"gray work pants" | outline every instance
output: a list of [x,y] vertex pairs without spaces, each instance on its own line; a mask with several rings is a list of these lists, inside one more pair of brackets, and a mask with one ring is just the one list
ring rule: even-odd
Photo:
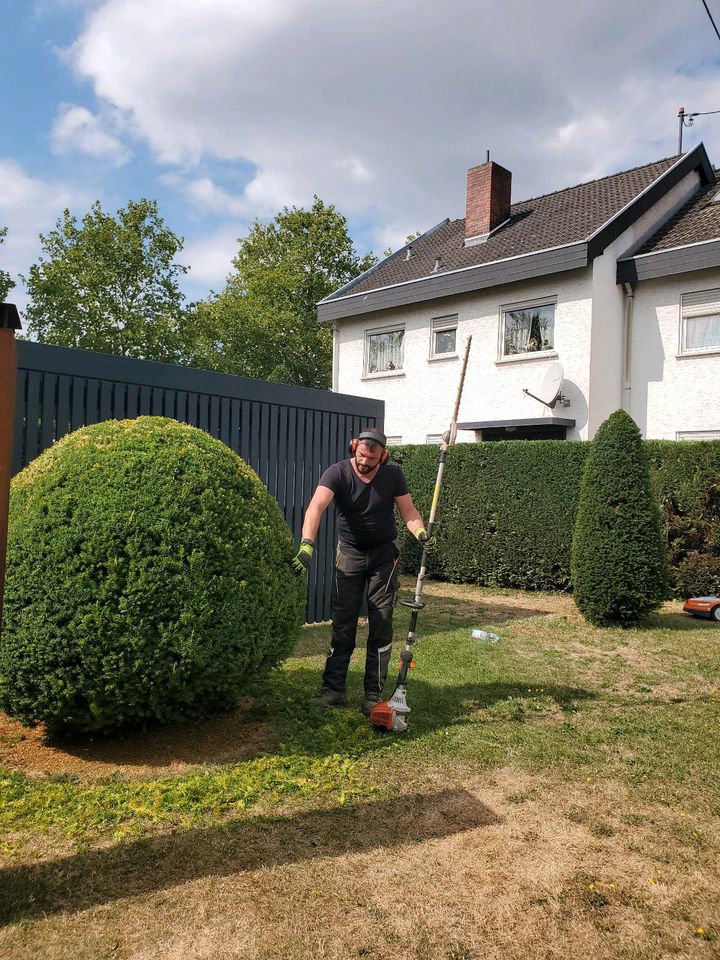
[[365,697],[380,697],[387,674],[393,635],[392,619],[398,582],[396,562],[398,549],[392,541],[379,547],[364,551],[344,544],[338,544],[332,598],[332,627],[331,644],[322,679],[324,687],[340,692],[345,690],[347,674],[352,653],[355,647],[357,627],[363,596],[367,595],[368,617],[369,624],[364,682]]

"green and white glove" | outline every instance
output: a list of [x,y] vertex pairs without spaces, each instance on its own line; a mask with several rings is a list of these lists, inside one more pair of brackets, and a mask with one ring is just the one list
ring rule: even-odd
[[291,565],[296,575],[301,576],[307,572],[311,564],[314,551],[314,541],[307,539],[303,539],[298,552],[291,562]]

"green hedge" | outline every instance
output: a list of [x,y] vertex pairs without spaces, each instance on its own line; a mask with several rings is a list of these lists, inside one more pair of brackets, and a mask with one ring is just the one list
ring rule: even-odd
[[[546,441],[516,441],[492,443],[460,444],[449,451],[429,574],[451,581],[527,589],[570,590],[570,555],[583,471],[591,445],[586,442]],[[644,441],[650,462],[652,487],[657,502],[669,517],[675,503],[696,525],[704,528],[714,490],[720,489],[720,441],[685,442]],[[427,520],[438,464],[438,447],[406,445],[392,448],[392,455],[404,468],[414,500]],[[685,595],[694,594],[698,584],[713,585],[704,568],[720,557],[720,548],[710,529],[705,537],[707,564],[703,561],[703,581],[691,576],[683,581],[678,570],[691,552],[690,564],[698,564],[697,551],[669,551],[670,582],[676,591]],[[405,533],[401,537],[401,567],[405,572],[416,573],[419,548]]]

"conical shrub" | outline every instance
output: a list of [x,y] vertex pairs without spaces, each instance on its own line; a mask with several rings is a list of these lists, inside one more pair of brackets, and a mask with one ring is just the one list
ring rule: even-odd
[[299,633],[305,601],[305,586],[292,573],[293,540],[279,507],[252,469],[226,445],[193,427],[155,416],[106,422],[82,428],[52,446],[12,480],[5,617],[0,647],[0,707],[25,723],[43,722],[52,731],[104,731],[146,719],[167,722],[235,705],[244,687],[288,656]]
[[618,410],[602,424],[596,435],[584,470],[572,548],[571,573],[575,602],[587,620],[598,625],[631,625],[659,607],[666,594],[666,557],[659,512],[652,495],[648,462],[638,427],[626,411]]

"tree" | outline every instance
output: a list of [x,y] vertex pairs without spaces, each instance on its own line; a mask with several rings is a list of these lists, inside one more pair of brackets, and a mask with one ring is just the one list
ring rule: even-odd
[[255,220],[247,237],[241,240],[225,290],[205,303],[197,304],[187,319],[185,341],[187,358],[193,365],[269,380],[327,389],[331,382],[332,350],[332,329],[317,322],[315,304],[377,262],[372,254],[359,258],[348,235],[346,218],[315,196],[311,209],[284,207],[268,225]]
[[[0,269],[0,302],[4,302],[6,299],[9,292],[15,285],[8,272]],[[7,227],[2,227],[0,230],[0,246],[4,243],[5,238],[7,234]]]
[[116,216],[105,214],[98,200],[79,223],[67,208],[53,230],[40,237],[44,256],[31,267],[27,284],[31,302],[26,312],[29,333],[40,342],[107,352],[119,355],[171,362],[180,359],[179,331],[184,299],[176,280],[188,270],[174,261],[184,241],[166,227],[153,200],[141,199],[118,211]]
[[603,423],[597,432],[584,470],[572,549],[571,576],[576,604],[587,620],[598,625],[631,625],[659,607],[666,594],[666,554],[659,511],[652,494],[648,460],[638,427],[626,411],[618,410]]

